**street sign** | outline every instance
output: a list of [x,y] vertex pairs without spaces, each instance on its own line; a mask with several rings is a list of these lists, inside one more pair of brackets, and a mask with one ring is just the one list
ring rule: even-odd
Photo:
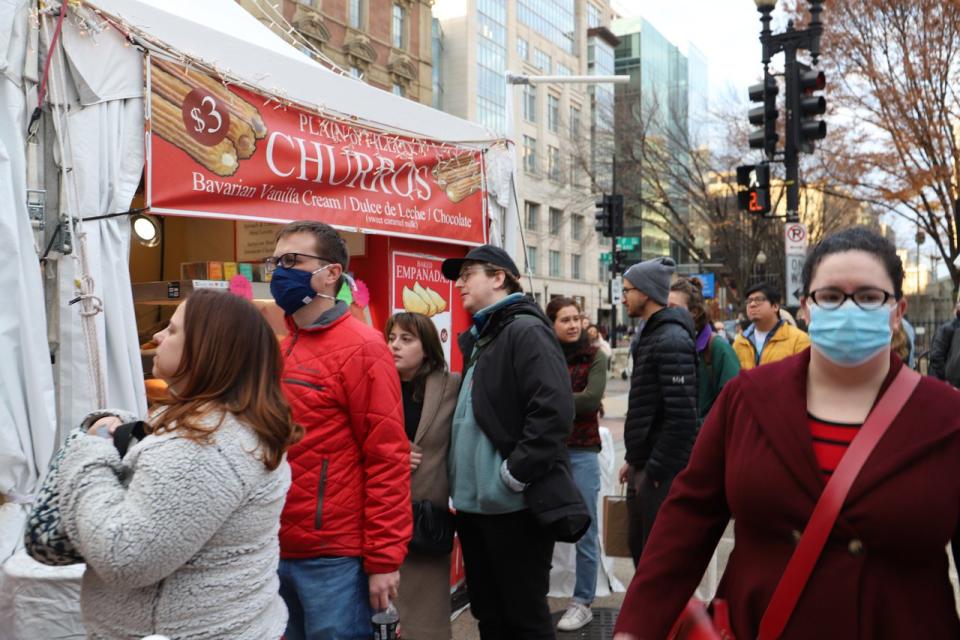
[[618,248],[621,250],[631,250],[637,248],[640,244],[640,238],[634,237],[622,237],[618,239]]
[[802,290],[802,285],[801,274],[806,257],[803,255],[792,255],[788,254],[786,257],[786,307],[796,307],[800,305],[799,297]]
[[785,241],[785,251],[786,255],[794,255],[796,254],[805,255],[808,242],[808,235],[806,227],[803,223],[795,222],[789,222],[784,225]]
[[600,261],[604,263],[605,264],[610,264],[611,260],[611,252],[601,252],[600,255]]
[[694,274],[687,276],[692,279],[695,278],[699,280],[702,284],[702,291],[704,299],[711,299],[715,297],[715,274],[711,272]]
[[622,278],[613,278],[610,282],[610,292],[611,304],[617,306],[621,305],[623,299]]

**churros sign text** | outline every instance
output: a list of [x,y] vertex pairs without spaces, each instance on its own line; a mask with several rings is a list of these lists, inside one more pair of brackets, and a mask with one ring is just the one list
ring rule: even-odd
[[161,213],[270,221],[318,219],[338,227],[466,244],[485,243],[482,155],[477,150],[381,133],[329,119],[276,102],[246,90],[224,84],[203,73],[151,56],[149,79],[150,111],[148,145],[148,206]]

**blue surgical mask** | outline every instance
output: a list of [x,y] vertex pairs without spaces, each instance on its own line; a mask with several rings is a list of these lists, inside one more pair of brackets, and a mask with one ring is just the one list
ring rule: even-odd
[[890,318],[895,306],[885,305],[875,310],[863,310],[851,300],[847,300],[839,308],[828,310],[811,303],[809,333],[813,347],[831,362],[843,367],[855,367],[867,362],[890,345],[892,336]]
[[271,293],[278,306],[287,314],[292,314],[313,300],[317,296],[334,299],[334,297],[316,292],[311,285],[312,276],[332,266],[327,265],[312,272],[278,266],[272,273],[270,288]]

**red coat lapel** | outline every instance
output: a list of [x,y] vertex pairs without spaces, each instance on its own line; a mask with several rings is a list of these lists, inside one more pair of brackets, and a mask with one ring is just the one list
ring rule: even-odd
[[743,389],[742,396],[752,416],[759,425],[784,467],[809,497],[815,502],[823,489],[824,481],[814,454],[807,420],[806,399],[807,372],[810,358],[808,349],[798,354],[774,363],[764,365],[741,373]]

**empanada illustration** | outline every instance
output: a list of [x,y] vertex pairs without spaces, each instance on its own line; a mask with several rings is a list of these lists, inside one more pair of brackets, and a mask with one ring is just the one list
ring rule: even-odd
[[441,313],[445,311],[447,306],[445,301],[437,292],[430,288],[428,288],[424,291],[430,296],[436,310],[435,313]]
[[425,315],[432,316],[438,312],[437,306],[432,298],[429,294],[427,289],[424,289],[419,282],[415,282],[412,291],[425,301],[429,309]]
[[402,291],[402,298],[404,309],[409,312],[418,313],[425,315],[429,315],[430,307],[424,299],[412,290],[405,286]]

